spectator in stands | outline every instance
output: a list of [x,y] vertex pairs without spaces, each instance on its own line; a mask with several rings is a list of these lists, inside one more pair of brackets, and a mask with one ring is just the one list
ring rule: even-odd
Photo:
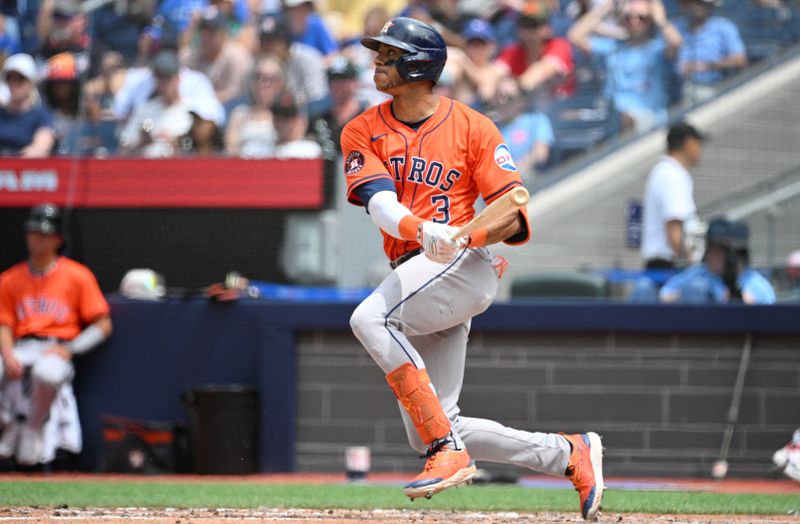
[[291,94],[286,94],[281,96],[272,109],[275,121],[275,126],[277,133],[277,144],[275,152],[275,158],[286,159],[313,159],[322,157],[322,150],[319,143],[307,138],[309,119],[303,108],[298,104]]
[[496,43],[496,37],[490,24],[484,20],[475,18],[469,21],[461,35],[466,43],[463,52],[459,49],[455,48],[448,50],[448,61],[445,68],[452,80],[454,98],[479,110],[494,101],[497,94],[498,87],[502,79],[502,69],[495,66],[494,59],[497,48]]
[[233,109],[226,129],[225,144],[226,153],[231,156],[238,156],[246,158],[266,158],[274,156],[275,143],[277,138],[271,109],[284,89],[285,81],[285,74],[281,64],[274,56],[264,56],[258,60],[249,82],[250,100]]
[[162,15],[157,15],[141,30],[137,43],[137,54],[136,59],[133,65],[137,67],[148,67],[153,57],[160,51],[167,48],[177,48],[178,44],[178,35],[166,21]]
[[331,94],[331,108],[314,122],[311,130],[323,147],[326,159],[333,160],[341,153],[340,138],[343,127],[353,118],[369,107],[369,101],[358,99],[358,91],[359,87],[358,72],[354,64],[344,57],[340,56],[333,60],[327,71],[327,75]]
[[338,49],[338,45],[324,21],[315,10],[313,0],[283,0],[284,11],[288,21],[293,41],[300,42],[316,49],[325,57],[331,57]]
[[[60,434],[72,428],[73,453],[80,451],[80,426],[71,389],[68,394],[72,405],[71,416],[63,417],[65,394],[63,386],[69,386],[74,375],[73,358],[86,353],[102,343],[113,331],[109,308],[93,274],[87,267],[58,254],[64,242],[60,210],[52,204],[41,204],[33,207],[25,226],[29,258],[13,266],[0,275],[0,379],[3,408],[0,418],[5,426],[0,444],[0,458],[15,457],[19,465],[32,466],[54,458],[54,449],[45,449],[47,424],[58,426],[49,433]],[[12,400],[29,394],[30,408]],[[49,447],[56,448],[60,442],[51,442]]]
[[[598,23],[593,32],[594,36],[602,36],[619,40],[623,40],[627,38],[628,34],[615,13],[610,13]],[[591,9],[597,7],[602,4],[605,0],[570,0],[565,9],[565,15],[575,22],[591,11]]]
[[693,266],[670,278],[659,291],[659,298],[663,302],[703,303],[707,302],[716,303],[741,302],[748,304],[773,304],[776,299],[775,293],[769,281],[756,271],[749,267],[749,251],[748,247],[749,229],[745,223],[727,220],[723,218],[715,218],[709,222],[706,238],[706,248],[702,263]]
[[[124,122],[133,111],[148,101],[156,90],[157,81],[153,70],[154,64],[160,60],[164,63],[171,62],[176,55],[175,51],[170,49],[163,49],[157,53],[151,64],[147,67],[134,68],[127,70],[123,84],[114,98],[113,111],[115,118]],[[225,124],[225,110],[217,98],[213,86],[208,78],[201,72],[184,67],[180,69],[178,86],[180,97],[188,103],[196,101],[195,106],[202,107],[205,112],[204,117],[212,121],[221,129]]]
[[313,118],[323,113],[327,108],[328,102],[328,88],[323,55],[317,49],[300,42],[292,42],[289,27],[284,17],[270,15],[263,18],[260,27],[260,44],[259,55],[274,55],[281,63],[286,73],[287,90],[293,94],[299,104],[303,105],[308,111],[309,116]]
[[193,120],[188,103],[182,97],[179,89],[180,75],[180,67],[177,56],[171,52],[162,52],[156,58],[153,65],[153,72],[156,79],[156,95],[136,108],[122,130],[120,137],[120,147],[129,154],[139,154],[151,158],[171,157],[181,150],[180,138],[189,134],[193,124]]
[[218,100],[224,104],[240,96],[246,88],[246,78],[253,65],[252,57],[245,47],[230,38],[227,29],[227,17],[214,5],[207,7],[202,13],[199,24],[199,46],[188,52],[185,62],[189,68],[202,72],[211,80]]
[[360,44],[361,35],[377,35],[385,23],[390,19],[385,6],[375,6],[366,12],[363,23],[363,32],[348,45],[343,45],[341,53],[353,63],[359,72],[359,98],[368,102],[370,106],[375,105],[389,98],[389,96],[377,90],[374,85],[373,76],[375,68],[374,59],[376,53]]
[[27,158],[41,158],[49,155],[55,143],[55,134],[51,112],[41,100],[36,87],[38,77],[36,65],[32,57],[26,54],[17,54],[7,58],[3,65],[2,73],[9,90],[9,99],[6,105],[0,108],[0,155],[17,155]]
[[101,58],[99,74],[86,82],[84,89],[84,100],[86,111],[86,116],[81,133],[81,142],[78,149],[81,153],[103,156],[117,151],[116,122],[113,112],[113,106],[114,98],[121,88],[125,80],[126,74],[123,57],[117,51],[107,51]]
[[550,149],[555,140],[554,131],[550,120],[547,115],[537,109],[530,101],[523,97],[517,97],[501,105],[496,112],[491,113],[510,150],[511,156],[514,160],[524,183],[528,184],[532,182],[536,169],[546,165],[550,154]]
[[685,16],[675,22],[683,38],[683,45],[678,54],[678,67],[683,79],[683,97],[687,104],[692,105],[712,98],[717,93],[717,84],[728,75],[745,67],[747,63],[747,54],[738,29],[734,23],[722,16],[712,16],[712,9],[720,0],[681,0],[681,6]]
[[696,219],[696,209],[693,193],[693,181],[689,170],[698,164],[702,156],[704,136],[692,125],[685,123],[679,123],[670,128],[667,135],[667,155],[661,158],[651,171],[646,182],[643,209],[642,236],[641,253],[645,261],[645,269],[669,269],[684,264],[690,254],[685,229],[688,223]]
[[679,32],[667,18],[661,0],[628,0],[619,14],[629,34],[628,38],[622,41],[606,38],[591,36],[598,25],[615,7],[614,0],[606,0],[576,23],[569,31],[569,39],[584,52],[604,57],[607,71],[605,92],[614,102],[621,114],[623,131],[634,129],[641,132],[666,122],[668,101],[668,82],[671,63],[682,42]]
[[[533,11],[523,11],[518,18],[517,27],[518,43],[504,48],[495,62],[505,76],[511,75],[517,82],[519,89],[526,93],[545,87],[553,97],[566,97],[574,92],[574,82],[572,76],[574,65],[570,43],[565,39],[552,36],[552,32],[546,14]],[[516,89],[507,82],[503,82],[500,88],[505,95],[516,95]]]
[[125,79],[125,63],[122,55],[115,51],[108,51],[101,58],[99,75],[87,81],[84,90],[87,116],[91,121],[96,122],[113,119],[113,101],[116,94],[121,88]]
[[81,10],[81,0],[41,0],[37,16],[36,27],[38,37],[40,44],[40,53],[46,58],[62,52],[70,52],[83,56],[89,44],[89,36],[87,30],[87,17]]
[[202,101],[194,100],[194,106],[189,105],[189,112],[192,122],[187,136],[183,137],[180,144],[183,153],[198,156],[210,156],[220,154],[223,150],[223,135],[222,131],[213,120],[203,116],[208,113],[202,106]]
[[[125,62],[131,64],[135,62],[138,51],[138,43],[142,30],[154,16],[155,3],[153,0],[129,0],[124,3],[118,2],[109,2],[94,10],[90,14],[93,40],[92,45],[92,61],[111,50],[117,52],[124,58]],[[94,74],[94,70],[89,71]]]
[[47,75],[43,85],[44,97],[52,111],[54,127],[58,152],[62,154],[72,154],[78,151],[78,136],[80,93],[80,84],[78,67],[74,55],[65,51],[53,56],[47,62]]

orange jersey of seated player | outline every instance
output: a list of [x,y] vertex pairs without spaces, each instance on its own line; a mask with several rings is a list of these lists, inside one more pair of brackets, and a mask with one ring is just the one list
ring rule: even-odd
[[[489,203],[515,186],[522,185],[517,169],[500,132],[488,118],[463,104],[442,96],[437,111],[415,131],[393,117],[390,100],[369,109],[351,121],[343,130],[341,139],[349,202],[358,205],[363,205],[354,189],[372,180],[385,178],[393,181],[400,202],[419,218],[458,227],[468,223],[475,214],[474,205],[479,195]],[[384,239],[384,251],[390,260],[419,247],[418,243],[395,238],[382,231]],[[525,232],[507,243],[522,244],[530,238],[527,212],[523,207],[522,212],[525,218]]]
[[37,276],[32,273],[27,262],[18,263],[0,275],[0,324],[6,325],[12,328],[15,340],[27,336],[54,337],[69,341],[80,333],[82,327],[92,323],[109,313],[109,307],[91,271],[84,265],[65,257],[59,257],[55,266],[45,275]]

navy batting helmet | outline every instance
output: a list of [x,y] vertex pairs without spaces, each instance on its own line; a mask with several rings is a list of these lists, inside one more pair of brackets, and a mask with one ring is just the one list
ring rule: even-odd
[[26,231],[36,231],[47,234],[53,234],[62,235],[62,222],[60,210],[56,205],[49,203],[45,203],[33,207],[30,212],[29,217],[25,225]]
[[398,48],[407,52],[397,59],[396,66],[401,77],[406,80],[431,80],[437,82],[443,70],[447,57],[446,45],[441,35],[430,25],[415,19],[404,17],[397,17],[386,23],[379,34],[374,37],[366,37],[361,40],[362,45],[377,52],[380,43]]

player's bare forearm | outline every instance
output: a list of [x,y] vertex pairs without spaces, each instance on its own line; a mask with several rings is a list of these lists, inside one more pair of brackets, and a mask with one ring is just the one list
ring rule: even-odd
[[489,245],[501,242],[519,233],[523,230],[522,220],[524,220],[520,212],[514,212],[507,217],[496,221],[488,227],[486,244]]
[[4,357],[6,353],[10,353],[13,347],[13,334],[12,330],[9,326],[5,325],[0,325],[0,354]]

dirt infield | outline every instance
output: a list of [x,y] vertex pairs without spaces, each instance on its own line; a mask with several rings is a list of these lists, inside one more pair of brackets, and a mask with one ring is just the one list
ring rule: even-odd
[[[320,524],[395,524],[404,523],[427,524],[462,523],[514,524],[519,523],[562,524],[572,522],[584,522],[577,514],[551,513],[514,513],[460,512],[425,510],[380,510],[364,511],[342,510],[270,509],[166,509],[158,510],[142,508],[97,509],[45,508],[0,508],[0,522],[24,522],[67,521],[75,523],[110,523],[128,524],[132,522],[176,524],[229,524],[233,521],[254,520],[265,522],[314,522]],[[799,521],[797,516],[682,515],[608,514],[599,516],[598,522],[628,524],[664,523],[673,524],[715,524],[722,523],[743,524],[747,523],[778,524]]]
[[[144,523],[185,524],[229,524],[233,521],[246,521],[348,524],[390,524],[409,523],[420,524],[469,523],[478,522],[492,524],[530,523],[556,524],[583,522],[578,513],[539,512],[535,513],[500,512],[444,511],[424,509],[349,510],[341,509],[318,510],[257,508],[250,509],[198,508],[193,509],[107,508],[61,507],[0,507],[0,524],[8,522],[27,522],[64,521],[95,524],[140,522]],[[50,481],[73,482],[103,481],[126,482],[203,482],[224,483],[327,484],[344,482],[343,475],[327,474],[278,474],[231,476],[192,475],[144,476],[139,475],[49,474],[0,474],[0,481]],[[785,480],[756,480],[728,479],[718,482],[696,479],[641,479],[613,478],[606,481],[609,487],[621,489],[658,489],[729,493],[772,493],[797,494],[800,501],[800,484]],[[601,513],[599,523],[637,524],[656,523],[682,524],[757,523],[765,524],[800,523],[800,515],[749,516],[745,515],[659,515],[624,513]],[[520,483],[535,486],[559,487],[561,480],[540,476],[522,478]],[[370,482],[385,484],[402,483],[408,476],[397,474],[378,474],[370,476]]]

